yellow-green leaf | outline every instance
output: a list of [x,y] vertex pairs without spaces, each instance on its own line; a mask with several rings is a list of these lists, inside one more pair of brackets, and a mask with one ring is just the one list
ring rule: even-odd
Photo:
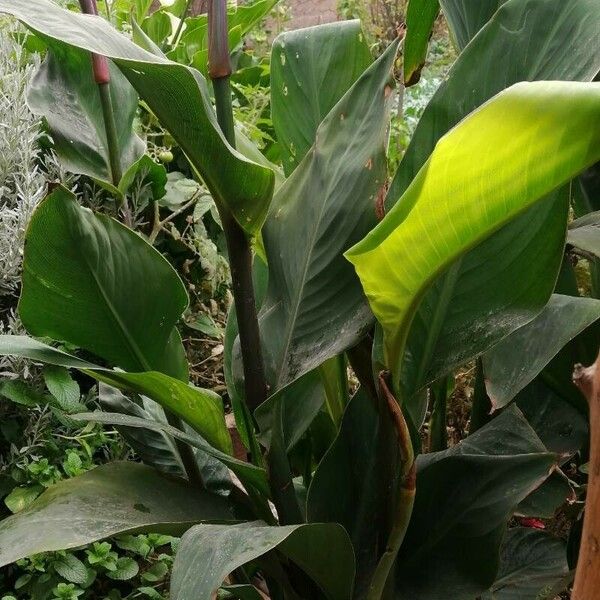
[[439,141],[432,154],[397,204],[374,230],[346,253],[346,257],[354,264],[373,310],[384,329],[386,362],[388,366],[396,364],[402,354],[407,332],[422,295],[435,278],[458,258],[551,191],[600,158],[600,85],[593,83],[561,82],[531,82],[518,84],[502,92],[466,118]]

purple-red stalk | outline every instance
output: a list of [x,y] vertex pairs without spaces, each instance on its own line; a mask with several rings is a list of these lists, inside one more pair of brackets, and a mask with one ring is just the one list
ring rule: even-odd
[[[106,84],[110,82],[109,66],[106,57],[91,52],[94,79],[97,84]],[[93,15],[98,15],[96,0],[79,0],[82,13]]]

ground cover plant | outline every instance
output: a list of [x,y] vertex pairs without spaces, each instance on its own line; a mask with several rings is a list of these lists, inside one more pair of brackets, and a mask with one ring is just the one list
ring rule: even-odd
[[[95,13],[95,2],[80,2],[83,15],[46,0],[0,1],[0,11],[17,18],[46,52],[28,99],[44,118],[58,158],[68,171],[92,178],[106,193],[117,219],[81,206],[70,189],[54,184],[31,218],[27,230],[18,314],[28,334],[0,336],[0,353],[61,369],[55,388],[62,399],[75,372],[100,382],[102,411],[65,410],[72,422],[106,424],[135,439],[142,463],[114,461],[52,485],[24,509],[0,523],[0,562],[7,564],[43,553],[91,548],[92,561],[120,564],[104,538],[154,533],[181,537],[173,563],[169,598],[375,599],[552,599],[572,585],[579,546],[589,565],[593,506],[580,530],[584,492],[577,469],[594,471],[597,447],[588,448],[588,402],[571,380],[575,363],[591,364],[598,349],[598,164],[600,152],[599,6],[594,0],[512,0],[474,5],[451,1],[408,3],[406,29],[374,60],[357,20],[281,34],[273,43],[270,66],[239,54],[242,37],[275,3],[264,0],[233,10],[214,0],[205,14],[174,32],[166,8],[147,16],[149,6],[140,2],[130,24],[133,41]],[[166,193],[166,170],[157,167],[158,152],[136,135],[139,95],[150,131],[177,143],[169,159],[181,161],[189,186],[203,190],[225,239],[234,299],[224,337],[224,369],[242,451],[235,454],[218,393],[189,384],[189,368],[177,325],[188,306],[188,290],[175,270],[152,244],[167,226],[158,208]],[[460,53],[421,116],[394,176],[388,181],[387,147],[395,88],[417,83],[440,4]],[[468,437],[449,448],[445,418],[452,373],[467,363],[476,371]],[[246,130],[235,122],[231,85],[238,101],[246,78],[269,75],[271,119]],[[141,176],[151,192],[143,200],[158,216],[146,240],[133,230],[139,213],[129,191]],[[516,523],[551,517],[566,507],[573,513],[568,541]],[[593,599],[591,570],[578,568],[573,598]],[[51,592],[60,598],[78,597],[80,589],[67,583]],[[581,372],[580,384],[594,402],[593,375]],[[204,196],[193,192],[182,201],[188,210]],[[403,81],[393,80],[402,55]],[[117,11],[108,16],[123,30]]]

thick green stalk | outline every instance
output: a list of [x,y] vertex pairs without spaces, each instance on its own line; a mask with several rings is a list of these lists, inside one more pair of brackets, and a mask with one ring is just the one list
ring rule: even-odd
[[107,81],[106,83],[98,83],[104,121],[106,135],[112,182],[115,187],[117,187],[122,177],[122,171],[118,141],[118,136],[115,119],[114,110],[110,93],[110,86]]
[[384,551],[378,563],[367,593],[366,600],[381,600],[388,591],[390,576],[398,552],[403,541],[410,522],[416,491],[416,471],[413,447],[408,426],[399,404],[390,391],[383,373],[379,379],[380,393],[388,408],[396,429],[400,453],[402,461],[401,482],[389,537]]
[[[252,273],[252,253],[249,238],[230,212],[220,206],[219,210],[227,245],[243,366],[246,403],[252,413],[267,398],[268,392],[263,363]],[[230,83],[231,67],[228,44],[227,25],[227,0],[212,0],[209,4],[208,14],[209,34],[209,73],[213,86],[218,123],[228,143],[235,148],[235,134]],[[301,522],[301,514],[295,494],[289,465],[284,444],[273,440],[268,458],[268,467],[273,499],[281,523],[287,524]]]

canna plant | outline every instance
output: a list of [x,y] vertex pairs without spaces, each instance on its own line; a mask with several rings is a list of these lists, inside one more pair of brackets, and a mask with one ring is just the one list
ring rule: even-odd
[[[51,487],[26,509],[0,523],[0,560],[3,565],[40,552],[73,548],[117,534],[156,531],[182,536],[171,579],[171,598],[181,600],[225,598],[454,600],[553,598],[571,582],[565,543],[544,532],[508,525],[513,516],[548,518],[575,493],[561,466],[587,446],[587,405],[570,378],[574,362],[590,363],[597,351],[600,302],[594,276],[598,251],[594,164],[600,161],[600,84],[591,82],[600,70],[600,5],[594,0],[512,0],[480,4],[440,1],[461,54],[425,112],[395,176],[388,182],[386,152],[400,38],[373,61],[357,22],[336,23],[283,34],[273,43],[270,72],[272,117],[282,156],[282,171],[252,147],[234,123],[231,100],[231,30],[225,1],[212,0],[206,24],[209,83],[193,65],[172,60],[137,30],[138,46],[97,16],[64,11],[49,0],[0,0],[0,11],[15,16],[48,46],[36,93],[43,98],[44,88],[68,94],[75,64],[91,66],[89,53],[109,59],[114,74],[108,83],[120,137],[120,165],[126,170],[141,154],[126,160],[122,143],[137,145],[123,99],[139,95],[181,147],[193,170],[215,199],[226,238],[235,300],[226,331],[225,373],[237,427],[248,457],[234,456],[219,396],[191,385],[177,323],[188,303],[185,287],[167,261],[145,240],[118,221],[81,207],[69,190],[55,186],[33,215],[27,234],[19,314],[30,336],[0,336],[0,352],[87,373],[99,381],[103,411],[69,415],[73,419],[112,424],[134,441],[144,464],[112,463]],[[450,374],[473,360],[476,373],[469,437],[449,448],[445,421]],[[404,45],[406,85],[417,80],[439,3],[410,4]],[[50,116],[67,109],[98,117],[98,91],[92,77],[76,81],[80,93],[93,101],[45,107]],[[591,297],[581,297],[570,258],[584,256],[590,266]],[[106,145],[98,118],[95,137],[82,139],[72,126],[66,142]],[[351,393],[346,372],[349,365],[360,385]],[[577,600],[592,600],[593,592],[579,588]],[[53,123],[65,131],[67,113]],[[571,209],[579,218],[567,227]]]

